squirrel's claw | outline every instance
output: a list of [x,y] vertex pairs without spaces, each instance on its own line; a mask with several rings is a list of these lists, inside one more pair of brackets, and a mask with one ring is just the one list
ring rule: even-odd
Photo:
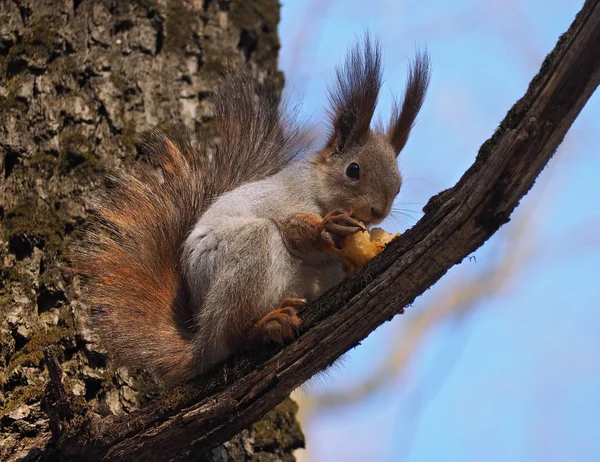
[[326,244],[336,249],[340,249],[343,238],[361,231],[366,231],[366,229],[361,222],[357,220],[350,215],[351,212],[341,209],[337,209],[324,216],[322,223],[323,231],[321,235]]
[[303,298],[299,298],[288,297],[284,298],[280,305],[280,308],[291,307],[296,309],[300,309],[302,307],[307,303],[307,299]]

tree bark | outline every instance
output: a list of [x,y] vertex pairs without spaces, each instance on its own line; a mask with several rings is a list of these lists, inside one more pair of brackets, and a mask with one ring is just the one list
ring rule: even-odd
[[545,60],[539,73],[532,81],[525,96],[513,106],[495,133],[481,148],[474,163],[454,187],[433,197],[425,208],[425,216],[410,230],[364,268],[301,312],[304,322],[300,338],[283,349],[240,356],[219,369],[179,387],[134,414],[121,418],[101,418],[91,415],[76,420],[76,425],[69,424],[59,443],[65,454],[75,458],[122,460],[146,458],[158,454],[165,459],[201,454],[224,441],[259,418],[284,399],[291,391],[313,375],[325,369],[344,353],[355,346],[377,327],[400,312],[455,265],[479,247],[504,224],[550,159],[578,114],[600,82],[600,54],[596,51],[600,38],[600,0],[588,0],[571,26]]
[[[0,261],[0,452],[0,460],[49,458],[58,455],[49,443],[51,426],[58,436],[62,420],[71,417],[71,411],[89,408],[101,416],[124,415],[140,407],[159,392],[150,377],[121,369],[114,371],[104,351],[86,326],[86,302],[80,298],[78,282],[69,271],[69,243],[77,240],[87,218],[88,206],[104,173],[133,166],[138,134],[153,124],[180,121],[210,140],[211,110],[206,101],[220,71],[228,65],[247,64],[255,74],[282,85],[282,75],[277,71],[279,4],[274,0],[256,2],[204,0],[0,0]],[[303,436],[295,418],[295,404],[287,402],[264,420],[246,429],[227,444],[219,446],[204,460],[293,460],[292,450],[303,445]],[[43,352],[50,344],[55,346],[48,365]],[[67,395],[74,399],[67,408]]]

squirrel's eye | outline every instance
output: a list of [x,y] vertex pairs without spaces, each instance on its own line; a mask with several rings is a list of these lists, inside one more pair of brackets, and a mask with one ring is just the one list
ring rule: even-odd
[[358,164],[354,162],[350,164],[349,164],[346,170],[346,174],[349,178],[354,179],[359,179],[360,177],[360,168]]

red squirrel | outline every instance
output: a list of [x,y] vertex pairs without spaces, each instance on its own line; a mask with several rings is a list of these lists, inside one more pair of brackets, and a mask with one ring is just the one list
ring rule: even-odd
[[342,238],[385,219],[402,184],[396,158],[404,146],[423,103],[431,76],[428,53],[417,53],[410,66],[403,102],[395,104],[388,128],[370,129],[382,80],[380,44],[367,36],[350,50],[343,66],[337,68],[335,83],[330,89],[330,130],[324,147],[303,154],[305,133],[279,105],[278,92],[237,71],[227,76],[214,96],[215,123],[220,142],[212,153],[196,148],[184,134],[153,129],[145,144],[163,171],[161,180],[150,167],[140,167],[137,175],[121,174],[112,188],[105,190],[96,207],[97,218],[77,256],[77,267],[88,279],[95,324],[106,347],[123,363],[152,371],[168,385],[182,381],[210,369],[238,351],[268,342],[283,344],[294,339],[301,322],[296,309],[339,282],[344,275],[337,249]]

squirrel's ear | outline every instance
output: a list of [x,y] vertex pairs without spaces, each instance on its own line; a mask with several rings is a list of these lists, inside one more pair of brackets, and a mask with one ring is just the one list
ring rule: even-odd
[[354,144],[359,144],[369,132],[371,120],[376,106],[382,78],[381,73],[381,54],[380,45],[377,39],[373,41],[367,32],[361,43],[357,43],[348,53],[344,66],[336,68],[336,79],[334,85],[330,86],[329,91],[331,130],[326,147],[336,151],[342,151],[347,147]]
[[402,104],[396,101],[394,101],[388,136],[397,156],[404,147],[408,139],[410,132],[414,125],[417,116],[422,106],[431,76],[429,54],[426,51],[422,52],[418,52],[409,67],[406,90]]

